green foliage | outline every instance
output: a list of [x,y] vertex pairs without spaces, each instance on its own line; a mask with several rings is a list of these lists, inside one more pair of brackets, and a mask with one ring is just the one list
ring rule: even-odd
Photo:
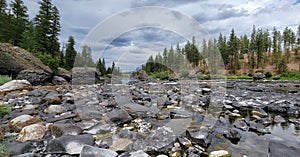
[[86,45],[82,47],[82,52],[77,54],[74,65],[76,67],[95,67],[95,64],[92,58],[92,52],[90,47]]
[[38,58],[42,61],[42,63],[48,66],[52,69],[54,73],[58,73],[57,72],[59,65],[59,59],[55,57],[53,57],[49,54],[40,54],[39,56],[38,54]]
[[7,75],[0,75],[0,86],[6,83],[7,82],[11,81],[12,79],[13,78]]
[[0,117],[2,117],[10,112],[9,111],[9,110],[7,106],[1,105],[0,106]]
[[3,156],[1,155],[6,156],[10,156],[12,154],[10,149],[8,148],[7,147],[4,143],[1,143],[0,146],[0,156]]
[[274,75],[272,73],[268,71],[268,72],[265,73],[265,77],[268,78],[270,78]]
[[229,75],[228,77],[227,75],[227,79],[254,79],[252,78],[254,77],[245,75],[239,76],[233,75]]
[[283,80],[300,80],[300,72],[292,71],[288,72],[286,72],[280,75],[280,79]]
[[150,77],[154,78],[155,79],[164,80],[168,80],[170,78],[170,74],[169,71],[162,71],[164,72],[160,72],[150,73]]
[[210,80],[211,79],[210,75],[204,75],[206,74],[200,76],[199,75],[198,80]]
[[65,67],[67,70],[71,70],[73,68],[75,60],[77,53],[74,48],[75,42],[74,38],[71,36],[69,36],[68,42],[66,50],[65,59]]

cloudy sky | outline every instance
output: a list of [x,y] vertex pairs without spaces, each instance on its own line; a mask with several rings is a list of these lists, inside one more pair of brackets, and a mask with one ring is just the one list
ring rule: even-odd
[[[75,36],[76,44],[76,49],[80,52],[80,46],[87,44],[91,46],[94,58],[105,57],[109,65],[113,60],[125,71],[129,71],[134,69],[145,61],[151,54],[155,54],[162,51],[164,47],[169,47],[178,43],[184,43],[193,35],[200,41],[204,38],[217,38],[220,33],[228,36],[233,27],[238,35],[250,34],[254,24],[258,28],[273,30],[274,25],[279,31],[286,27],[290,27],[296,31],[296,27],[300,24],[300,0],[237,0],[233,1],[215,0],[114,0],[53,0],[54,5],[58,6],[61,16],[61,22],[62,28],[60,38],[60,43],[66,43],[69,35]],[[31,18],[35,16],[39,9],[39,5],[37,0],[24,0]]]

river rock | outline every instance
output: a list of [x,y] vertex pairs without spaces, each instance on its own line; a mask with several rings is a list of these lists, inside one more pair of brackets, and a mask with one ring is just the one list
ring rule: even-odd
[[44,124],[40,123],[36,124],[34,124],[24,127],[19,134],[17,139],[15,140],[22,142],[34,140],[43,138],[47,130],[47,128]]
[[214,151],[209,154],[209,157],[225,157],[229,156],[229,152],[225,150],[217,150],[219,151]]
[[211,137],[209,135],[209,130],[208,132],[207,128],[202,128],[199,130],[188,130],[187,132],[187,136],[191,141],[196,143],[204,147],[208,147],[208,146],[211,142]]
[[277,123],[285,123],[286,121],[284,118],[279,115],[278,115],[274,117],[274,122]]
[[43,102],[44,102],[48,104],[59,104],[61,101],[61,97],[63,97],[59,94],[58,93],[58,92],[53,90],[51,91],[50,91],[42,98]]
[[138,79],[141,81],[146,81],[148,77],[147,73],[143,70],[140,70],[138,73]]
[[15,90],[23,89],[27,87],[30,87],[31,85],[29,81],[25,80],[14,80],[10,81],[6,83],[1,86],[0,87],[0,92],[3,92]]
[[24,142],[12,141],[9,141],[1,143],[7,147],[5,148],[9,148],[11,152],[10,152],[12,156],[15,156],[28,153],[32,151],[34,148],[34,147],[31,142]]
[[80,157],[116,157],[118,154],[114,151],[106,149],[96,147],[88,146],[84,146],[80,154]]
[[300,148],[290,147],[280,143],[274,141],[270,141],[268,151],[269,149],[269,156],[272,157],[281,157],[285,156],[290,157],[299,157],[300,152]]
[[78,135],[82,134],[83,130],[82,131],[81,127],[70,124],[52,124],[54,125],[50,125],[49,128],[52,134],[53,135],[57,137],[59,137],[65,135]]
[[59,67],[58,70],[58,71],[57,75],[63,78],[68,82],[70,82],[72,78],[72,73],[69,71],[63,68]]
[[120,124],[122,124],[128,122],[132,120],[132,118],[125,110],[121,109],[114,109],[114,110],[109,113],[108,112],[109,118],[110,120],[115,123],[119,125]]
[[24,127],[32,124],[40,122],[40,119],[37,118],[29,115],[22,115],[20,116],[19,116],[13,119],[8,123],[10,130],[17,132],[21,131]]
[[99,75],[100,77],[100,72],[95,69],[97,68],[87,67],[74,67],[72,70],[72,84],[75,85],[94,84],[100,81]]
[[131,151],[130,156],[133,157],[151,157],[149,155],[141,150],[138,151],[132,152]]
[[59,105],[51,105],[43,111],[48,114],[49,114],[53,113],[58,114],[65,112],[65,108],[63,106]]
[[55,85],[61,85],[69,83],[67,81],[67,80],[62,77],[58,76],[54,76],[52,79],[52,83]]
[[116,139],[118,140],[114,140],[112,145],[111,145],[109,149],[115,151],[125,151],[127,147],[133,143],[131,140],[127,139]]
[[262,80],[265,79],[265,75],[263,73],[259,72],[258,72],[253,75],[253,79],[254,81],[258,80]]
[[92,135],[87,134],[85,135],[78,135],[76,136],[72,135],[68,135],[62,136],[58,138],[54,139],[50,141],[46,148],[46,151],[49,153],[59,153],[59,154],[63,153],[72,154],[70,155],[80,154],[82,149],[85,145],[90,145],[90,146],[94,144],[94,139],[92,136]]

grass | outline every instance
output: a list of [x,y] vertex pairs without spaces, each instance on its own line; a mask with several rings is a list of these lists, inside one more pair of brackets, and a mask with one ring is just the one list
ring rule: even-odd
[[0,108],[0,117],[2,117],[7,114],[9,113],[9,111],[8,107],[7,107],[3,105],[1,105]]
[[251,76],[243,75],[239,76],[235,75],[229,75],[228,74],[227,79],[253,79],[253,77]]
[[7,157],[5,156],[10,156],[11,154],[11,150],[10,149],[6,147],[6,145],[2,143],[1,145],[0,143],[0,156]]
[[0,75],[0,86],[6,83],[7,82],[11,81],[12,79],[13,78],[7,75]]
[[292,71],[291,72],[287,72],[280,75],[280,80],[300,80],[300,72]]

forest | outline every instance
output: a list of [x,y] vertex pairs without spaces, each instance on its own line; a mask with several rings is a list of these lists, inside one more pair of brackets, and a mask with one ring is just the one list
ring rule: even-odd
[[[162,56],[159,52],[156,56],[150,56],[147,62],[142,68],[148,73],[173,72],[182,76],[187,76],[190,70],[196,73],[209,74],[216,74],[221,67],[225,67],[227,74],[233,75],[252,74],[258,71],[262,71],[271,72],[275,74],[281,74],[290,71],[300,71],[300,65],[297,67],[289,68],[288,63],[293,62],[299,63],[300,53],[300,24],[295,32],[288,27],[281,31],[274,26],[273,30],[264,30],[253,25],[251,36],[245,35],[237,36],[234,29],[227,36],[222,34],[216,39],[205,40],[201,41],[201,45],[198,45],[195,37],[189,41],[181,48],[178,43],[175,48],[172,47],[163,49]],[[0,0],[0,32],[0,42],[7,43],[23,48],[36,56],[46,65],[47,65],[55,72],[58,67],[63,67],[70,71],[75,66],[96,66],[103,76],[110,74],[114,71],[121,74],[121,69],[115,66],[114,61],[111,67],[106,68],[105,59],[101,58],[95,63],[92,58],[91,48],[86,45],[82,47],[82,52],[76,52],[75,47],[75,39],[70,35],[67,43],[62,45],[58,42],[61,29],[59,11],[51,0],[43,0],[39,3],[40,7],[37,15],[31,20],[29,20],[28,10],[22,0],[15,0],[7,5],[5,0]],[[268,66],[273,66],[273,69],[268,70]]]

